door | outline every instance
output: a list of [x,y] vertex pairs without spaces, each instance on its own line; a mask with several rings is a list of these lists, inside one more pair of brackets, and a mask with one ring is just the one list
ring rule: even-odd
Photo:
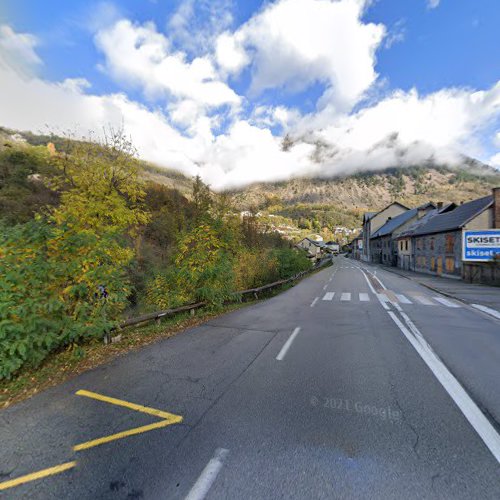
[[440,275],[442,274],[443,264],[442,258],[441,256],[437,258],[437,274]]

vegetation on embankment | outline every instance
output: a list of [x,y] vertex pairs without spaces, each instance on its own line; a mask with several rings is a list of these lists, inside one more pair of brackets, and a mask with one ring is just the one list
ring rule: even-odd
[[277,234],[263,234],[252,217],[241,218],[235,211],[228,196],[214,194],[199,178],[194,180],[190,199],[177,190],[144,180],[142,165],[135,157],[133,146],[122,134],[112,132],[104,143],[85,141],[68,141],[56,147],[34,146],[25,143],[5,142],[0,146],[0,277],[0,379],[18,377],[23,371],[36,369],[53,353],[68,349],[79,353],[81,347],[100,339],[127,315],[199,301],[207,301],[213,310],[219,310],[235,291],[261,285],[291,276],[310,267],[310,261]]

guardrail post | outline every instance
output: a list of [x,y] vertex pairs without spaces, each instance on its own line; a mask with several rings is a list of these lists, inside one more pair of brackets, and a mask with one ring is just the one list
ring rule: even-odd
[[190,310],[190,314],[193,318],[195,314],[195,309],[194,308]]

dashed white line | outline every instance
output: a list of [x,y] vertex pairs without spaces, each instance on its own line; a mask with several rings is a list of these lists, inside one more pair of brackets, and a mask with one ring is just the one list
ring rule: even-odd
[[324,285],[323,290],[326,290],[328,286],[329,285]]
[[350,301],[351,299],[351,293],[345,293],[347,292],[343,293],[342,292],[340,300],[343,301]]
[[461,306],[449,300],[442,297],[439,297],[435,296],[434,299],[444,305],[451,308],[457,308],[461,307]]
[[285,356],[287,352],[294,340],[296,336],[297,336],[301,329],[300,327],[296,327],[295,329],[286,342],[283,346],[275,360],[282,361]]
[[214,456],[205,467],[198,479],[191,489],[186,497],[186,500],[203,500],[206,496],[220,471],[222,469],[224,461],[229,453],[228,449],[218,448],[215,452]]
[[365,302],[370,301],[369,295],[366,293],[359,293],[359,299],[361,302]]
[[335,292],[327,292],[324,296],[322,300],[327,301],[331,301],[333,298],[335,294]]
[[319,297],[316,297],[312,302],[310,305],[310,307],[314,307],[317,302],[319,299]]

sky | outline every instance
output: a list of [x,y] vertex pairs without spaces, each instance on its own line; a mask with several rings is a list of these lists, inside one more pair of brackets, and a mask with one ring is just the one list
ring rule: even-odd
[[0,126],[36,132],[70,133],[78,137],[104,134],[107,128],[124,128],[144,160],[202,178],[216,189],[233,188],[256,182],[284,180],[302,175],[327,177],[362,171],[431,163],[460,164],[465,154],[500,169],[500,6],[497,0],[132,0],[114,1],[74,0],[4,0],[0,5]]

